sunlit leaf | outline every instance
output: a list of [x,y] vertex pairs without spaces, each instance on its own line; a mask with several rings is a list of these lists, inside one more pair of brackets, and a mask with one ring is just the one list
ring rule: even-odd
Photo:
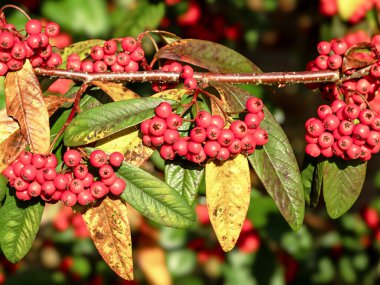
[[212,83],[212,87],[213,85],[219,92],[222,101],[226,111],[229,112],[240,112],[244,110],[245,108],[245,103],[248,99],[248,98],[253,96],[249,93],[249,92],[239,87],[232,84],[224,83]]
[[186,161],[182,159],[178,159],[171,162],[167,162],[165,166],[165,182],[173,188],[185,198],[189,205],[193,204],[197,194],[199,186],[201,182],[204,172],[204,168],[196,165],[191,164]]
[[242,155],[238,155],[235,159],[228,160],[221,164],[214,162],[206,164],[205,174],[206,188],[206,198],[208,211],[212,225],[222,249],[226,252],[232,250],[235,245],[240,234],[241,229],[246,216],[249,204],[251,187],[249,166],[246,158]]
[[2,207],[2,203],[5,197],[7,190],[7,184],[8,182],[3,175],[0,175],[0,208]]
[[338,12],[341,18],[345,20],[349,20],[354,13],[362,6],[363,6],[366,1],[367,0],[337,0]]
[[172,33],[166,31],[160,30],[152,30],[148,32],[150,33],[158,36],[165,41],[165,43],[169,44],[173,42],[177,41],[181,39],[180,37]]
[[336,158],[335,160],[324,163],[323,174],[323,194],[329,216],[334,219],[339,217],[349,210],[356,200],[361,192],[364,182],[366,174],[367,162],[345,161]]
[[174,42],[161,48],[155,55],[155,58],[161,59],[162,58],[186,62],[206,69],[215,72],[260,72],[260,69],[244,56],[229,48],[220,44],[208,41],[195,39],[183,39]]
[[36,153],[47,153],[49,149],[50,139],[49,117],[46,105],[44,101],[42,92],[39,85],[39,82],[29,61],[26,61],[21,70],[14,72],[9,72],[6,77],[5,84],[5,89],[7,109],[7,114],[17,120],[20,126],[21,132],[28,142],[32,151]]
[[269,135],[269,139],[267,144],[260,148],[256,149],[254,153],[248,158],[257,175],[267,191],[274,200],[281,213],[293,230],[298,230],[301,226],[303,221],[304,215],[305,202],[303,186],[301,177],[297,162],[290,144],[284,132],[281,127],[268,109],[264,107],[264,112],[265,116],[260,126],[267,131]]
[[118,101],[132,99],[140,98],[140,96],[128,88],[123,85],[122,83],[106,82],[99,81],[95,81],[91,83],[101,89],[111,97],[114,101]]
[[304,188],[305,196],[305,201],[308,206],[314,208],[318,205],[319,198],[322,187],[323,175],[323,169],[324,161],[317,158],[314,158],[310,156],[305,156],[303,166],[303,170],[301,171],[301,175]]
[[101,106],[96,107],[81,113],[74,118],[66,129],[64,137],[65,144],[69,146],[74,146],[86,144],[93,142],[138,124],[154,115],[154,110],[161,102],[166,101],[174,105],[178,104],[176,102],[168,100],[164,100],[157,98],[148,98],[133,99],[109,103]]
[[0,243],[2,251],[7,259],[12,262],[15,263],[22,259],[29,251],[36,236],[41,220],[44,208],[42,204],[38,202],[30,203],[23,203],[18,200],[12,195],[7,195],[4,205],[0,209]]
[[132,248],[131,234],[127,214],[127,206],[119,200],[109,197],[107,197],[96,205],[86,210],[82,215],[85,222],[89,230],[92,239],[101,256],[111,269],[121,277],[127,280],[133,280],[133,271]]

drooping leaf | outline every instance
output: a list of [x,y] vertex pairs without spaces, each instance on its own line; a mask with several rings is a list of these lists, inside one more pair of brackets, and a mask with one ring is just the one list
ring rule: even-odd
[[182,159],[178,159],[171,162],[167,162],[165,166],[165,182],[169,185],[179,193],[185,198],[189,205],[193,204],[197,194],[199,186],[201,182],[205,168],[190,164]]
[[303,166],[303,170],[301,171],[301,175],[304,188],[305,198],[306,205],[313,208],[317,206],[319,199],[320,193],[322,188],[323,174],[323,170],[324,160],[320,160],[319,158],[314,158],[310,156],[306,155],[304,159]]
[[74,118],[65,131],[64,140],[66,145],[70,146],[74,146],[86,144],[93,142],[113,134],[117,132],[138,124],[154,115],[154,110],[161,102],[166,101],[174,105],[178,104],[176,102],[157,98],[141,98],[139,99],[133,99],[109,103],[101,106],[96,107],[81,113]]
[[0,175],[0,208],[2,207],[2,203],[5,197],[7,190],[7,184],[8,182],[6,178],[2,175]]
[[28,142],[32,151],[36,153],[41,153],[43,154],[48,152],[50,142],[49,140],[50,136],[49,117],[46,105],[44,101],[43,95],[39,85],[39,82],[29,61],[26,61],[21,70],[15,72],[11,72],[7,74],[5,82],[5,89],[7,109],[7,114],[17,120],[20,126],[21,132]]
[[84,220],[90,233],[91,238],[93,241],[100,254],[113,271],[126,280],[133,280],[133,274],[132,245],[130,228],[127,215],[127,206],[119,200],[108,196],[95,206],[88,209],[82,214]]
[[365,178],[367,162],[347,161],[337,159],[326,162],[324,165],[323,172],[323,194],[329,216],[334,219],[339,217],[349,210],[358,197],[362,189]]
[[158,36],[163,40],[164,40],[166,44],[169,44],[173,42],[177,41],[181,39],[180,37],[172,33],[166,31],[160,30],[152,30],[148,32],[150,33]]
[[165,183],[160,180],[156,177],[139,168],[124,162],[117,172],[118,175],[126,181],[126,189],[120,197],[132,206],[143,215],[162,225],[178,228],[187,228],[191,226],[195,220],[195,215],[192,209],[183,197],[175,190]]
[[174,42],[161,48],[155,55],[155,58],[159,59],[163,58],[186,62],[206,69],[215,72],[238,72],[242,73],[247,72],[260,72],[260,69],[244,56],[233,50],[223,45],[208,41],[195,39],[183,39]]
[[371,43],[362,42],[355,45],[349,48],[343,57],[342,70],[344,72],[354,69],[358,69],[366,67],[376,62],[377,61],[375,53],[373,51]]
[[293,230],[298,230],[302,224],[304,215],[305,201],[302,180],[292,148],[284,132],[279,124],[266,107],[264,107],[264,111],[265,117],[261,123],[260,127],[266,130],[269,135],[268,143],[261,148],[256,149],[254,153],[248,158],[257,175],[267,191],[274,200],[281,213]]
[[140,96],[120,83],[108,82],[95,81],[91,83],[101,89],[111,97],[114,101],[118,101],[132,99],[140,98]]
[[310,207],[315,208],[317,207],[319,200],[320,194],[322,190],[323,186],[324,166],[327,162],[323,160],[317,162],[317,164],[313,174],[313,178],[312,189],[310,197]]
[[219,92],[222,101],[225,108],[227,112],[240,112],[245,109],[245,103],[251,95],[249,92],[239,87],[232,84],[226,83],[212,83],[211,85],[215,87]]
[[90,54],[91,48],[96,45],[103,46],[104,42],[104,40],[96,39],[93,39],[89,40],[77,42],[63,49],[60,54],[62,58],[62,63],[60,67],[61,68],[66,68],[67,60],[68,56],[74,53],[78,54],[81,60],[82,60],[89,56]]
[[246,216],[249,204],[251,187],[249,167],[247,159],[243,155],[239,155],[233,159],[225,161],[223,164],[212,162],[206,164],[205,174],[206,190],[206,199],[208,211],[211,223],[222,249],[226,252],[232,250],[235,245],[240,234],[241,229]]
[[38,202],[28,203],[21,203],[20,201],[16,201],[15,197],[11,195],[7,195],[4,205],[0,209],[0,243],[2,251],[8,260],[15,263],[22,259],[29,251],[36,236],[41,220],[44,208],[42,204]]

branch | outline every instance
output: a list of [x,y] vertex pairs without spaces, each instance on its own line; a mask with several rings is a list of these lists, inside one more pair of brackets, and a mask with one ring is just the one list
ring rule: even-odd
[[[260,73],[206,73],[194,73],[194,78],[199,82],[207,83],[218,82],[222,82],[236,84],[250,84],[273,85],[277,85],[281,87],[288,84],[303,83],[303,84],[329,82],[337,82],[340,77],[339,71],[303,71],[299,72],[282,72]],[[166,72],[158,70],[146,71],[115,73],[110,72],[100,73],[90,73],[69,71],[60,69],[49,69],[40,67],[35,69],[36,74],[41,76],[71,79],[75,81],[81,81],[85,83],[89,83],[94,81],[125,82],[129,83],[134,82],[150,82],[177,83],[182,82],[179,73],[171,72]]]

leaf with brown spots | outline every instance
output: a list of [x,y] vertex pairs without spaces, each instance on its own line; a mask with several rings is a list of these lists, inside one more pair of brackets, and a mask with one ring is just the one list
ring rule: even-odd
[[72,101],[71,99],[60,96],[50,95],[44,97],[44,101],[48,111],[49,117],[53,114],[65,103]]
[[227,252],[233,249],[238,238],[247,212],[250,200],[250,192],[251,188],[249,167],[247,159],[243,155],[239,155],[233,159],[228,160],[223,163],[211,162],[206,165],[206,174],[205,178],[206,184],[206,201],[211,223],[222,249]]
[[131,234],[127,214],[127,207],[120,199],[113,199],[107,196],[101,203],[88,209],[86,212],[82,213],[83,218],[89,230],[92,239],[101,256],[114,272],[126,280],[133,280],[133,271],[132,248]]
[[95,81],[91,83],[98,87],[110,96],[114,101],[118,101],[132,99],[140,98],[140,96],[120,83],[108,82]]
[[39,82],[29,61],[26,61],[21,70],[14,72],[9,72],[6,77],[5,82],[6,103],[8,116],[11,116],[18,121],[22,134],[26,139],[31,148],[32,152],[44,154],[48,152],[50,143],[50,136],[49,115],[44,101],[43,94],[40,87]]

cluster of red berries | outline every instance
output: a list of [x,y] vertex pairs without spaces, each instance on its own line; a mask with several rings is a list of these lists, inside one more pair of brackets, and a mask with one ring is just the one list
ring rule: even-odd
[[361,159],[365,161],[369,160],[373,154],[379,153],[380,147],[380,115],[376,115],[375,111],[365,108],[361,108],[357,105],[353,103],[346,104],[344,101],[336,100],[330,105],[320,105],[317,111],[318,118],[309,118],[305,124],[306,132],[305,138],[307,142],[306,153],[314,157],[321,155],[328,157],[337,156],[346,159]]
[[372,232],[376,241],[380,243],[380,215],[379,211],[375,208],[371,206],[367,206],[362,210],[361,214],[363,219],[368,227]]
[[30,60],[33,67],[44,66],[52,68],[59,66],[62,62],[61,56],[59,54],[52,51],[52,47],[48,38],[57,36],[60,32],[60,28],[58,24],[53,22],[49,22],[43,27],[41,21],[34,19],[27,21],[25,27],[26,35],[24,36],[17,31],[14,25],[0,22],[0,76],[4,75],[9,71],[15,71],[21,69],[26,59]]
[[82,214],[78,212],[74,212],[72,208],[70,207],[62,206],[53,221],[53,225],[56,230],[60,232],[64,232],[70,228],[72,228],[75,237],[80,238],[86,238],[90,237],[90,234],[86,225],[83,219]]
[[92,203],[97,199],[101,199],[109,193],[119,195],[124,191],[126,184],[124,180],[116,176],[113,169],[120,166],[124,158],[123,154],[116,152],[110,154],[109,159],[106,153],[100,150],[96,150],[91,153],[89,159],[89,164],[97,171],[90,171],[86,164],[81,163],[82,157],[79,151],[72,149],[65,152],[63,158],[65,166],[62,172],[56,172],[57,162],[57,158],[52,154],[47,155],[33,154],[30,152],[22,152],[18,159],[1,173],[8,179],[10,186],[15,188],[15,194],[18,199],[26,201],[35,197],[39,197],[46,202],[53,203],[61,201],[67,206],[71,207],[77,204],[82,205],[87,205]]
[[[189,90],[193,90],[197,88],[198,84],[195,78],[193,78],[194,71],[192,67],[188,65],[183,65],[178,62],[174,61],[168,61],[159,69],[162,71],[172,72],[176,72],[180,74],[180,76],[184,81],[184,87]],[[153,82],[152,87],[154,91],[159,92],[172,88],[176,84],[160,83],[154,83]]]
[[[355,10],[348,20],[349,22],[353,24],[358,22],[362,19],[364,18],[368,11],[369,11],[375,8],[380,11],[380,1],[378,0],[366,0],[361,2],[363,3],[358,7]],[[338,14],[338,1],[336,0],[320,0],[320,2],[319,9],[321,14],[327,16],[333,16],[337,14]]]
[[118,50],[118,41],[111,39],[103,43],[103,46],[96,45],[91,48],[90,54],[90,58],[81,60],[78,54],[71,54],[68,58],[66,68],[73,71],[81,71],[89,73],[98,72],[105,72],[109,71],[114,72],[134,72],[139,70],[139,63],[146,58],[140,42],[131,37],[126,37],[120,40],[120,45],[122,50]]
[[165,102],[161,103],[155,110],[156,115],[152,118],[145,121],[141,124],[141,131],[143,134],[143,144],[150,147],[159,148],[161,157],[166,160],[173,160],[176,155],[183,157],[190,161],[197,163],[201,163],[209,159],[216,159],[220,161],[224,161],[241,153],[245,155],[251,155],[257,146],[261,146],[267,143],[268,139],[268,135],[266,131],[260,127],[260,123],[264,117],[263,109],[263,103],[260,98],[250,97],[245,105],[248,112],[245,116],[244,121],[240,120],[235,120],[226,129],[224,119],[218,115],[212,115],[206,111],[199,111],[195,118],[195,126],[190,129],[188,136],[180,136],[180,131],[178,130],[182,124],[182,118],[177,114],[172,111],[171,105]]

